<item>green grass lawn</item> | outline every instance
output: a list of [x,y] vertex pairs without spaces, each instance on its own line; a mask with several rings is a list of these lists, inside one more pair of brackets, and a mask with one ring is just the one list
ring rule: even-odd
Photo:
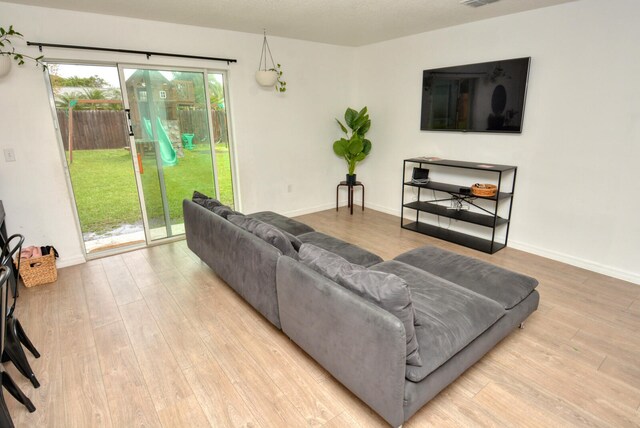
[[[83,233],[103,234],[124,224],[133,224],[141,222],[141,214],[130,151],[122,149],[108,150],[77,150],[73,152],[73,162],[70,166],[70,174]],[[191,197],[194,189],[215,197],[209,145],[199,144],[192,150],[184,150],[184,158],[179,158],[176,165],[163,168],[164,177],[169,205],[169,212],[172,224],[182,223],[182,199]],[[159,179],[153,152],[146,152],[142,158],[143,171],[142,178],[148,217],[152,228],[164,225],[164,217],[160,195]],[[223,203],[233,206],[233,197],[228,147],[217,145],[216,150],[216,158],[220,191],[220,199]]]

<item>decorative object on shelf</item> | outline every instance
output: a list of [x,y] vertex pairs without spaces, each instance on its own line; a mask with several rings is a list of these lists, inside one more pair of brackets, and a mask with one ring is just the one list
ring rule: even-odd
[[492,197],[496,195],[497,191],[497,186],[492,184],[483,184],[477,183],[471,186],[471,191],[473,195],[483,197]]
[[22,34],[14,30],[13,25],[10,25],[8,29],[0,27],[0,77],[4,77],[10,72],[12,64],[11,59],[15,60],[19,65],[23,65],[25,62],[25,58],[29,59],[35,62],[36,66],[42,67],[43,71],[46,70],[47,66],[41,62],[43,56],[34,57],[16,52],[14,47],[11,45],[13,44],[12,39],[24,37]]
[[[264,35],[260,61],[258,69],[255,76],[259,85],[267,87],[272,86],[279,92],[285,92],[287,83],[282,78],[283,73],[281,69],[281,64],[274,62],[267,39],[266,34],[266,30],[264,30]],[[271,67],[267,69],[267,53],[271,63]]]
[[[341,138],[333,143],[333,150],[336,155],[344,158],[348,166],[348,173],[346,177],[347,184],[353,186],[356,182],[355,168],[357,163],[365,159],[370,152],[372,147],[371,141],[365,138],[365,134],[369,131],[371,124],[366,105],[362,110],[358,111],[351,108],[347,108],[344,118],[347,126],[343,125],[336,117],[337,122],[347,138]],[[350,133],[346,126],[350,127]]]

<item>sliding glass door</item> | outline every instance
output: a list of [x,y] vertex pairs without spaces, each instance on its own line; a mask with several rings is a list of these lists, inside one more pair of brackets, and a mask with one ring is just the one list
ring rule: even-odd
[[151,241],[184,234],[182,200],[190,197],[195,189],[214,196],[219,193],[216,189],[216,173],[212,143],[213,138],[206,72],[202,71],[152,68],[132,66],[119,66],[125,94],[125,105],[131,122],[131,141],[136,160],[135,168],[142,196],[143,215],[147,226],[147,238]]
[[[234,207],[234,202],[224,73],[198,69],[165,68],[131,65],[105,66],[101,67],[78,65],[50,64],[52,92],[57,105],[60,129],[87,255],[104,251],[111,252],[127,245],[140,245],[185,234],[181,200],[190,199],[195,189]],[[106,87],[74,91],[60,88],[65,84],[78,86],[78,82]],[[75,76],[89,73],[89,69],[100,73],[87,78]]]

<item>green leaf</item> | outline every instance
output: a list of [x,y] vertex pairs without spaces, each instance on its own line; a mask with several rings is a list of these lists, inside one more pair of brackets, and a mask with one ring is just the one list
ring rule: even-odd
[[372,144],[370,140],[366,139],[364,139],[363,142],[363,148],[362,153],[366,154],[365,155],[365,156],[369,154],[370,153],[372,148]]
[[356,135],[354,135],[351,139],[348,146],[348,152],[354,156],[361,152],[363,149],[363,141]]
[[335,154],[342,157],[346,155],[348,151],[348,149],[349,141],[343,138],[342,139],[335,141],[333,145],[333,149]]
[[367,155],[363,152],[362,152],[355,156],[354,160],[357,162],[359,162],[365,159]]
[[339,125],[342,131],[346,134],[348,133],[348,131],[346,127],[336,118],[335,121],[336,119],[336,121]]
[[358,113],[354,110],[350,108],[346,108],[348,109],[345,112],[345,121],[348,126],[352,129],[356,128],[355,127],[355,122]]
[[369,131],[371,124],[371,120],[367,118],[367,119],[359,129],[358,132],[362,137]]

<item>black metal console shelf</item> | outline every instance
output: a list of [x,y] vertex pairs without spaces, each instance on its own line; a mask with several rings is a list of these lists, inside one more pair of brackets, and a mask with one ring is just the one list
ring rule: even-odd
[[[517,170],[517,166],[476,163],[425,157],[406,159],[403,164],[403,183],[401,217],[401,227],[492,254],[504,248],[507,244]],[[448,183],[430,180],[427,184],[416,184],[409,180],[413,167],[427,168],[431,171],[430,177],[438,176],[438,172],[454,172],[458,169],[469,170],[456,179],[448,178],[459,183]],[[490,182],[498,187],[496,196],[484,197],[472,195],[465,191],[476,182]],[[453,220],[479,226],[483,230],[470,235],[469,231],[451,229],[456,226],[452,221],[442,225],[441,218]],[[407,222],[405,211],[415,212],[415,221]],[[407,201],[407,195],[414,195],[415,200]],[[475,181],[463,182],[473,179],[473,174],[477,175]],[[448,202],[455,207],[442,204]]]

